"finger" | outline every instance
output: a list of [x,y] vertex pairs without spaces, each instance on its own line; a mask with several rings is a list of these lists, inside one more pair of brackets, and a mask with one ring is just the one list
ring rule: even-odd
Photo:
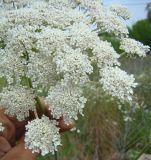
[[7,140],[3,137],[0,136],[0,158],[2,158],[6,153],[10,151],[11,147]]
[[15,133],[16,133],[14,124],[12,123],[4,113],[4,110],[0,110],[0,122],[3,124],[4,130],[1,134],[1,136],[5,138],[9,143],[13,145],[15,142]]
[[59,124],[58,125],[59,129],[60,127],[60,132],[64,132],[69,130],[73,128],[74,126],[75,128],[75,123],[76,122],[72,121],[68,124],[65,123],[63,117],[61,117],[58,121]]
[[50,108],[48,104],[46,102],[44,98],[45,97],[38,97],[42,108],[43,108],[44,114],[51,119],[53,118],[52,113],[51,115],[51,110],[48,108]]
[[33,154],[31,150],[27,149],[25,149],[24,142],[22,139],[16,146],[11,149],[8,153],[3,156],[1,160],[36,160],[38,155],[38,154],[33,153],[35,154]]
[[4,137],[0,137],[0,152],[2,152],[7,153],[11,148],[11,146],[8,142]]
[[0,158],[2,158],[5,154],[5,153],[0,151]]
[[[58,125],[59,129],[60,127],[60,132],[64,132],[69,130],[73,128],[75,126],[75,122],[73,121],[72,121],[68,124],[65,123],[63,117],[62,117],[58,120],[57,120],[59,124]],[[46,102],[44,98],[45,97],[39,97],[40,102],[42,107],[44,108],[45,113],[46,117],[47,115],[51,120],[53,117],[51,113],[51,109],[50,111],[49,106]]]
[[29,118],[26,119],[22,121],[18,121],[16,118],[8,116],[8,119],[14,124],[16,132],[15,138],[17,139],[15,140],[18,140],[24,135],[25,131],[25,126],[28,122]]

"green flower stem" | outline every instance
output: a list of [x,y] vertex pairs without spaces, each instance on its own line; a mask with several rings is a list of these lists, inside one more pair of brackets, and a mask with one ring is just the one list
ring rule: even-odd
[[43,106],[41,102],[39,97],[37,97],[39,96],[35,97],[36,104],[39,115],[42,116],[43,115],[45,111]]
[[[37,111],[39,116],[41,117],[44,112],[44,108],[41,102],[39,97],[37,95],[35,98]],[[33,87],[32,82],[30,78],[27,78],[27,82],[30,89],[31,87],[33,90]]]
[[58,155],[56,150],[54,156],[55,156],[55,160],[58,160]]

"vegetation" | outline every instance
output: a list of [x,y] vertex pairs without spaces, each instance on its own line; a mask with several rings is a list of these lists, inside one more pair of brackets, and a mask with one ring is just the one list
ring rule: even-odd
[[137,22],[130,28],[129,29],[130,37],[134,38],[139,41],[145,44],[146,45],[147,45],[151,46],[151,22],[147,19],[143,19],[145,20],[141,20]]

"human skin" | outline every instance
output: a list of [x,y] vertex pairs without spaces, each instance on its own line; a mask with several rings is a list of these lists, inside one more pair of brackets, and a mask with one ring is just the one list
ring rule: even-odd
[[[31,120],[34,119],[34,113],[31,112],[29,117],[25,120],[20,122],[14,117],[11,117],[5,114],[3,109],[0,109],[0,122],[3,124],[4,128],[5,128],[3,132],[0,132],[0,160],[36,160],[38,155],[39,154],[35,153],[33,154],[31,150],[27,149],[25,149],[24,142],[25,129],[25,125]],[[63,119],[62,117],[58,120],[58,127],[60,128],[60,132],[63,132],[69,130],[74,127],[74,122],[68,125],[65,124]],[[52,117],[51,113],[48,109],[48,105],[44,103],[43,99],[40,99],[44,110],[45,115],[52,119]]]

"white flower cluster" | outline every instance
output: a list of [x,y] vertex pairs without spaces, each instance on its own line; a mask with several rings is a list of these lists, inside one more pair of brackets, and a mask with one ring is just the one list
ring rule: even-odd
[[35,46],[39,52],[41,52],[46,55],[50,55],[54,53],[55,53],[56,50],[61,49],[64,45],[64,44],[68,42],[67,40],[68,36],[67,32],[65,31],[63,31],[59,29],[47,27],[44,28],[43,27],[41,32],[36,34],[36,38],[37,42],[36,41],[36,46]]
[[27,117],[29,117],[29,113],[30,109],[31,111],[35,110],[35,106],[34,95],[32,92],[32,90],[27,89],[20,86],[12,86],[8,88],[4,88],[2,93],[0,93],[0,100],[1,98],[0,104],[4,109],[5,107],[5,113],[6,113],[12,116],[16,116],[19,121],[23,120]]
[[0,122],[0,132],[3,132],[4,130],[3,124]]
[[109,12],[104,15],[100,16],[98,20],[97,19],[98,23],[99,26],[103,32],[112,33],[116,35],[117,36],[124,37],[122,36],[127,36],[128,34],[128,30],[124,23],[115,15],[111,12]]
[[111,66],[120,65],[119,61],[117,60],[121,57],[120,56],[114,49],[111,45],[112,44],[106,41],[101,41],[93,50],[93,52],[97,60],[98,66],[100,68],[106,67],[107,66]]
[[71,27],[69,29],[70,43],[72,46],[76,46],[77,47],[82,49],[80,50],[86,50],[88,47],[92,49],[96,44],[97,41],[99,41],[99,36],[98,38],[97,33],[92,30],[90,26],[83,23],[76,23]]
[[82,97],[82,91],[80,88],[72,86],[67,85],[62,82],[62,83],[57,84],[55,87],[50,88],[48,95],[46,98],[46,102],[49,104],[50,108],[51,111],[54,117],[58,119],[62,116],[64,117],[65,122],[69,123],[72,118],[75,118],[73,119],[77,120],[77,115],[78,111],[83,116],[82,111],[84,107],[86,102],[86,98]]
[[35,47],[34,43],[36,40],[35,35],[35,31],[37,28],[38,27],[28,25],[26,26],[22,25],[18,25],[16,26],[10,30],[8,30],[7,34],[7,38],[5,39],[5,43],[7,44],[5,48],[6,51],[6,49],[13,54],[19,56],[17,57],[23,56],[27,53],[25,52],[30,52],[31,49]]
[[145,46],[141,43],[133,39],[129,38],[124,38],[121,40],[121,44],[120,49],[124,50],[125,52],[130,54],[131,55],[138,55],[140,57],[145,57],[147,52],[151,51],[150,50],[150,47],[149,46]]
[[100,82],[103,86],[103,89],[108,92],[108,94],[112,95],[113,96],[117,97],[122,100],[125,101],[123,100],[131,101],[132,99],[133,92],[133,88],[135,88],[137,84],[138,83],[134,83],[135,79],[133,75],[129,75],[124,71],[117,67],[107,67],[103,69],[102,70],[101,75],[102,77],[100,81]]
[[[78,113],[82,114],[83,109],[87,100],[84,96],[84,89],[86,84],[91,81],[100,81],[104,90],[108,92],[110,95],[118,97],[121,101],[131,101],[134,89],[136,85],[134,81],[134,77],[119,69],[120,64],[118,60],[120,56],[109,42],[105,41],[101,36],[102,33],[110,33],[121,40],[121,49],[130,54],[144,56],[149,49],[148,47],[128,38],[128,30],[124,22],[129,16],[127,9],[121,6],[113,6],[107,9],[100,0],[14,0],[3,0],[0,7],[0,69],[0,78],[5,79],[8,85],[0,94],[0,105],[12,116],[16,116],[20,121],[29,116],[29,110],[35,111],[35,103],[39,104],[37,101],[39,90],[42,90],[41,94],[46,97],[48,103],[54,119],[58,119],[63,116],[67,124],[73,119],[77,119]],[[25,139],[26,143],[26,147],[31,149],[35,152],[40,152],[44,155],[49,152],[53,152],[60,143],[58,129],[48,118],[42,116],[42,119],[36,119],[27,125],[27,131]],[[97,78],[92,78],[97,73]]]
[[1,0],[1,3],[2,7],[9,9],[13,9],[12,8],[16,9],[22,7],[27,6],[31,0],[30,1],[28,0]]
[[23,63],[22,63],[20,58],[18,56],[11,54],[13,53],[8,50],[9,49],[2,50],[4,49],[0,49],[0,60],[1,58],[0,65],[0,77],[5,77],[7,80],[9,84],[11,84],[15,81],[20,81],[20,77],[24,75],[24,67]]
[[64,52],[60,51],[58,52],[54,59],[54,62],[56,62],[57,68],[58,69],[56,69],[58,73],[64,73],[64,78],[66,81],[70,81],[78,85],[83,84],[89,80],[89,79],[88,75],[92,73],[93,71],[93,69],[87,55],[82,54],[81,50],[79,49],[72,50],[74,49],[67,47],[65,47],[63,51]]
[[127,8],[124,6],[117,4],[115,4],[111,6],[110,9],[110,10],[114,12],[119,16],[126,20],[129,19],[130,19],[131,15],[128,9],[129,8]]
[[106,32],[115,34],[117,36],[123,37],[128,35],[128,30],[126,26],[123,21],[122,21],[118,15],[114,14],[113,13],[113,12],[109,10],[105,7],[103,5],[99,0],[90,1],[86,0],[87,1],[81,1],[81,5],[84,6],[82,5],[88,4],[86,5],[88,8],[88,15],[90,15],[91,19],[97,23],[97,25],[101,30],[101,32]]
[[37,53],[34,53],[29,56],[29,61],[27,65],[28,69],[27,73],[27,77],[28,77],[32,79],[32,84],[34,88],[38,87],[38,85],[40,85],[44,87],[47,87],[53,84],[54,84],[56,76],[55,70],[55,66],[53,62],[52,61],[52,57],[48,56],[44,56]]
[[45,155],[49,153],[53,153],[54,155],[54,151],[57,151],[57,146],[60,145],[61,145],[60,135],[59,133],[59,129],[60,128],[56,127],[56,123],[52,121],[50,121],[48,117],[44,116],[40,119],[36,118],[36,119],[30,122],[26,125],[26,131],[27,131],[25,135],[25,148],[31,149],[33,153],[35,152],[40,153],[43,155]]

